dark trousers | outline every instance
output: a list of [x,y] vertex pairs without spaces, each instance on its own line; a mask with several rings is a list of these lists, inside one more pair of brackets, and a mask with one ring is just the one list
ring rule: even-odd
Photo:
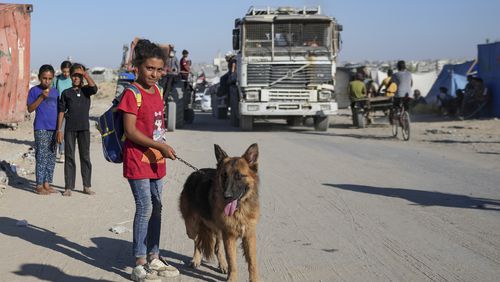
[[66,189],[74,189],[75,187],[76,170],[75,159],[75,141],[79,142],[78,143],[78,148],[80,160],[81,172],[84,187],[91,187],[91,171],[92,167],[90,159],[90,133],[87,129],[82,131],[65,131],[64,137],[65,145],[65,162],[64,166],[65,186]]

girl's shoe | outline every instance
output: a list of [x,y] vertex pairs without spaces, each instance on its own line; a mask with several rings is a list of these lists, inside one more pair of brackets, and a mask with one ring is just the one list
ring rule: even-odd
[[139,282],[154,281],[156,281],[161,282],[161,278],[159,278],[155,271],[150,268],[148,264],[144,264],[146,265],[137,265],[133,270],[131,274],[131,280]]
[[169,264],[164,259],[160,259],[154,258],[149,264],[150,268],[155,271],[157,271],[158,275],[162,277],[175,277],[179,275],[180,275],[180,273],[177,268]]

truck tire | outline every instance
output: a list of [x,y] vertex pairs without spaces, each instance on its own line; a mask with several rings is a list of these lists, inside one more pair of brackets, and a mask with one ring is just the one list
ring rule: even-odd
[[184,116],[184,120],[186,124],[192,124],[194,121],[195,117],[195,113],[193,109],[185,109]]
[[184,127],[184,110],[183,99],[176,101],[176,128],[179,129]]
[[[236,99],[235,95],[234,95],[230,97],[230,124],[235,127],[238,127],[240,122],[239,119],[239,104],[238,99]],[[232,93],[235,94],[237,93]]]
[[302,117],[288,117],[287,120],[287,125],[292,126],[298,126],[302,125],[303,119]]
[[240,129],[243,131],[252,131],[253,129],[253,116],[240,116]]
[[185,100],[185,96],[183,92],[183,83],[179,81],[177,81],[172,85],[171,100],[174,104],[175,103],[176,108],[175,113],[175,128],[178,129],[183,128],[184,124],[184,114],[185,104],[184,106]]
[[168,110],[167,111],[167,130],[170,131],[175,131],[176,127],[176,106],[175,102],[171,101],[167,103]]
[[318,116],[314,117],[314,127],[316,131],[327,131],[327,130],[329,126],[329,116]]
[[314,118],[312,117],[305,117],[303,120],[304,126],[313,126],[314,124]]
[[227,119],[228,112],[228,108],[226,107],[219,107],[221,108],[217,108],[217,118],[220,119]]

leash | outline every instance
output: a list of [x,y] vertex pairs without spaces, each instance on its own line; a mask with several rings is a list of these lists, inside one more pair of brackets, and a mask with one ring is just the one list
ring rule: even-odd
[[197,172],[198,172],[202,174],[204,174],[204,172],[200,170],[191,164],[181,158],[177,156],[176,157],[177,161],[178,160],[187,166],[191,168]]

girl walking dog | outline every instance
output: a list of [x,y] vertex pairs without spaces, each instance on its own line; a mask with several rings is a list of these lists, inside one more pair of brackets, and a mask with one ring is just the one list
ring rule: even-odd
[[[158,45],[144,39],[139,41],[135,47],[133,63],[137,76],[134,86],[140,90],[139,95],[127,88],[124,92],[118,108],[123,114],[123,123],[126,139],[123,152],[123,174],[128,180],[135,201],[136,209],[133,227],[133,251],[136,261],[136,266],[131,273],[131,280],[138,281],[157,280],[158,276],[173,277],[179,275],[179,270],[159,259],[159,247],[161,224],[162,197],[163,183],[162,179],[166,174],[165,158],[176,160],[175,152],[169,145],[165,144],[162,134],[164,130],[164,113],[161,89],[157,86],[157,82],[162,76],[166,57]],[[136,95],[140,96],[140,106]]]

